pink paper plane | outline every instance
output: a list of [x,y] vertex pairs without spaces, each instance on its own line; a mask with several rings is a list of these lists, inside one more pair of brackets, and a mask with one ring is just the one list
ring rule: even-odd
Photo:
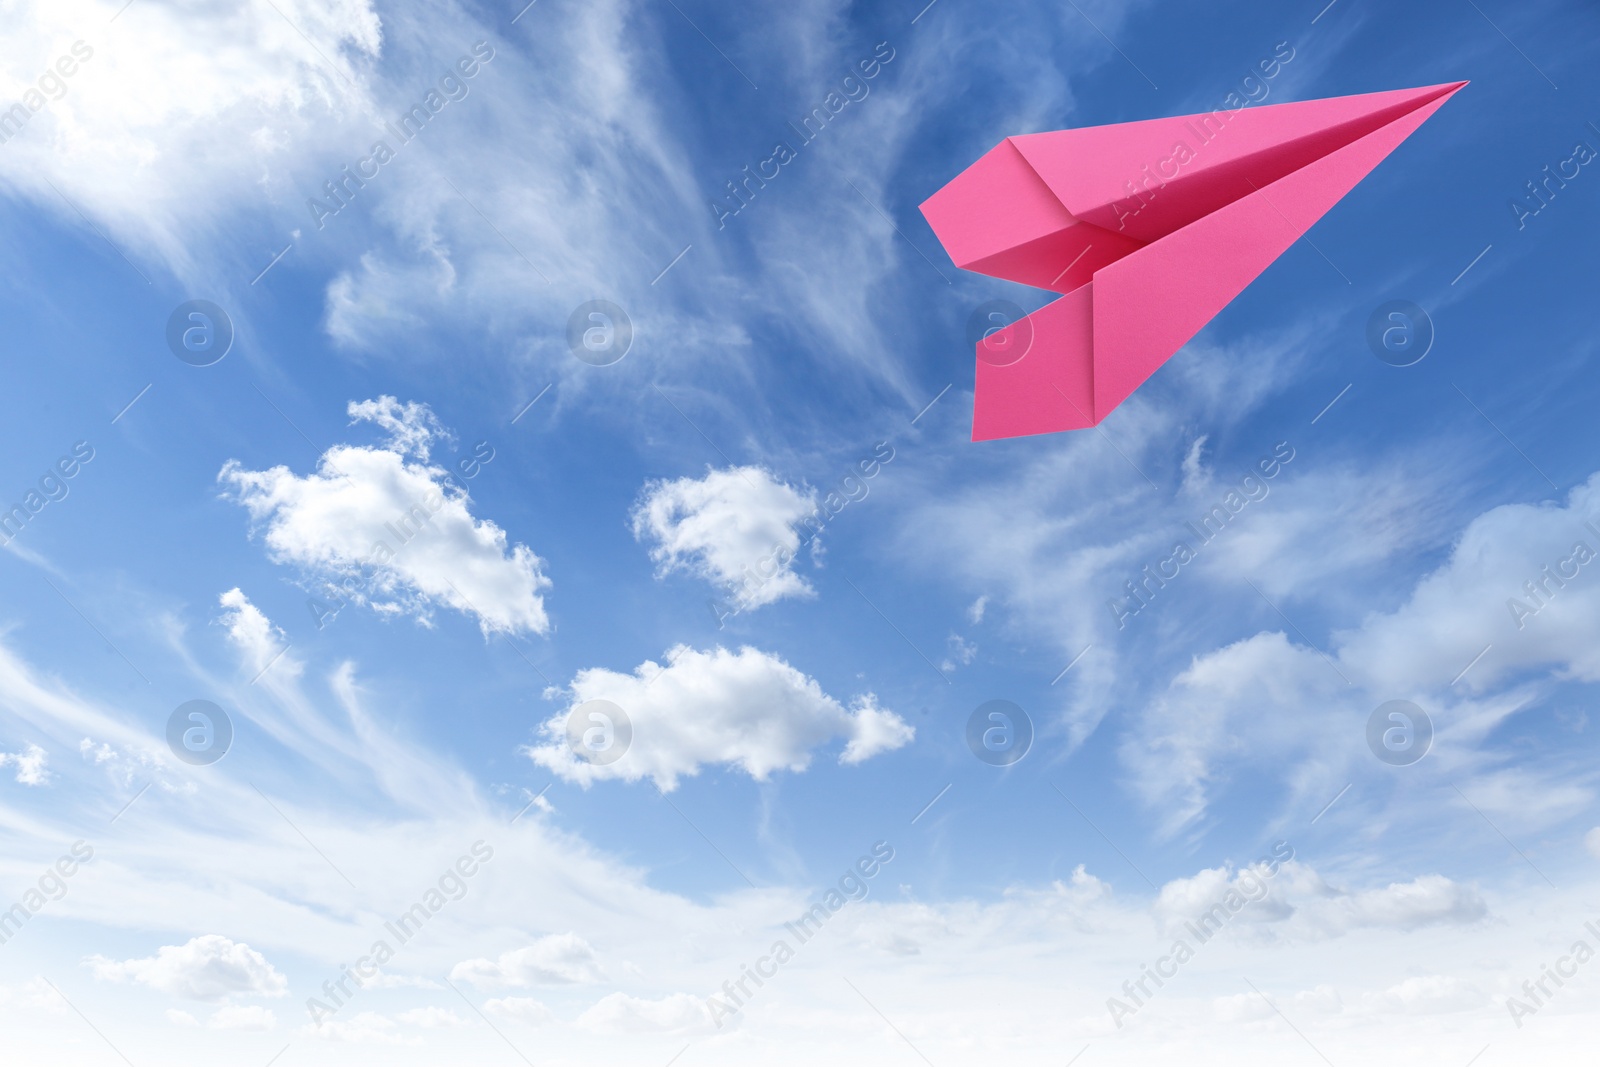
[[924,202],[920,208],[957,267],[1050,290],[1062,297],[979,341],[972,439],[989,440],[1096,426],[1466,82],[1009,137]]

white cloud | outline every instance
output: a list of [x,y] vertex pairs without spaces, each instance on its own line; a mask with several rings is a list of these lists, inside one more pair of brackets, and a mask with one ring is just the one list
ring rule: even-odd
[[429,1006],[402,1012],[395,1016],[396,1022],[430,1029],[455,1028],[466,1025],[466,1020],[453,1011],[433,1006]]
[[650,553],[662,575],[679,570],[704,579],[730,597],[738,610],[750,610],[789,596],[814,596],[814,588],[791,568],[802,544],[801,522],[817,510],[815,491],[789,485],[761,466],[709,470],[704,478],[651,481],[645,486],[631,516],[634,536],[651,542]]
[[284,996],[288,989],[287,980],[258,951],[220,935],[209,934],[196,937],[182,946],[162,946],[153,957],[116,961],[97,955],[88,960],[96,979],[112,982],[133,981],[172,995],[200,1001],[216,1001],[233,994]]
[[144,10],[111,23],[103,5],[92,0],[56,0],[8,6],[5,78],[11,103],[78,40],[77,65],[59,96],[33,115],[0,157],[0,181],[32,195],[74,227],[83,223],[48,183],[103,227],[135,260],[162,262],[181,274],[204,256],[205,233],[235,215],[242,192],[262,207],[280,197],[297,207],[304,201],[288,170],[308,154],[344,152],[371,139],[351,120],[374,104],[371,92],[354,84],[375,59],[383,42],[380,18],[368,0],[277,0],[281,16],[271,5],[146,5]]
[[[1322,1016],[1345,1016],[1349,1018],[1378,1018],[1397,1015],[1424,1016],[1485,1010],[1491,1006],[1490,999],[1479,987],[1456,976],[1431,974],[1412,976],[1382,991],[1339,991],[1335,986],[1324,983],[1311,989],[1298,991],[1287,997],[1274,997],[1274,1001],[1282,1001],[1293,1016],[1311,1013]],[[1260,1021],[1275,1018],[1277,1013],[1270,1002],[1255,992],[1215,998],[1212,1010],[1222,1022]]]
[[974,625],[980,624],[984,618],[989,600],[989,595],[981,595],[969,605],[966,614],[970,623]]
[[[1069,434],[1018,442],[1004,454],[984,451],[938,469],[902,472],[901,478],[921,478],[920,493],[897,538],[896,555],[922,563],[925,573],[983,600],[983,618],[1002,603],[1009,632],[1035,648],[1042,637],[1057,650],[1056,664],[1046,681],[1093,645],[1058,689],[1069,749],[1084,741],[1110,709],[1128,700],[1128,678],[1146,679],[1173,635],[1158,635],[1154,607],[1121,629],[1106,603],[1142,570],[1169,554],[1202,499],[1163,483],[1156,489],[1135,471],[1160,472],[1184,463],[1183,448],[1173,429],[1186,421],[1234,427],[1284,384],[1311,352],[1315,333],[1306,327],[1221,346],[1200,337],[1118,410],[1110,427],[1115,447],[1099,434]],[[1209,550],[1163,593],[1162,612],[1176,610],[1182,597],[1213,595],[1212,583],[1202,573]],[[1187,470],[1192,489],[1210,476],[1192,447]],[[1298,459],[1278,473],[1273,495],[1300,472]],[[1225,576],[1230,590],[1243,584],[1232,573]]]
[[443,988],[438,982],[424,977],[419,976],[392,974],[385,972],[380,972],[373,977],[362,981],[365,988],[409,988],[438,989]]
[[1225,1023],[1234,1023],[1256,1021],[1272,1017],[1276,1013],[1271,1004],[1254,992],[1250,992],[1215,998],[1212,1003],[1214,1012],[1218,1020]]
[[629,675],[598,667],[580,671],[570,684],[574,706],[601,698],[621,707],[632,723],[632,743],[624,756],[609,764],[591,764],[573,753],[566,742],[566,711],[553,717],[541,726],[546,743],[524,750],[534,761],[568,780],[586,784],[605,777],[634,781],[649,776],[665,791],[675,788],[679,775],[695,775],[704,764],[733,765],[760,781],[779,769],[805,770],[816,748],[842,737],[847,743],[838,760],[849,765],[908,744],[916,731],[892,711],[880,707],[873,693],[857,696],[848,709],[823,691],[818,683],[775,656],[747,646],[735,653],[719,647],[703,652],[681,645],[669,651],[667,667],[648,660]]
[[146,744],[114,744],[88,737],[78,739],[78,749],[82,759],[101,769],[108,779],[125,788],[137,781],[142,782],[154,779],[167,791],[190,792],[194,787],[192,781],[185,779],[175,779],[168,773],[164,753]]
[[[1163,885],[1151,909],[1159,930],[1166,936],[1181,936],[1217,905],[1224,904],[1227,929],[1253,937],[1309,939],[1337,938],[1364,929],[1411,931],[1434,925],[1466,926],[1479,922],[1489,913],[1481,893],[1441,875],[1424,875],[1411,880],[1353,892],[1331,887],[1315,869],[1293,859],[1283,863],[1275,875],[1259,864],[1236,870],[1226,867],[1207,869]],[[1266,927],[1282,928],[1280,933],[1270,933]]]
[[177,1009],[167,1009],[164,1013],[165,1018],[175,1025],[186,1028],[194,1028],[199,1026],[198,1020],[191,1013]]
[[1464,925],[1473,924],[1487,915],[1487,907],[1479,892],[1441,875],[1422,875],[1412,880],[1354,893],[1342,893],[1327,896],[1303,906],[1301,912],[1310,926],[1330,934],[1340,934],[1356,928],[1411,930],[1434,924]]
[[[667,58],[639,44],[629,26],[654,27],[655,14],[625,0],[603,0],[546,17],[537,36],[505,32],[499,23],[476,29],[468,12],[449,10],[450,18],[416,19],[415,36],[470,41],[488,36],[498,52],[457,114],[426,133],[438,152],[448,156],[470,144],[485,163],[457,185],[496,225],[492,231],[438,175],[433,158],[414,157],[412,173],[396,172],[367,211],[393,237],[345,268],[327,287],[327,330],[343,344],[372,350],[418,321],[469,320],[499,328],[529,326],[514,346],[554,354],[561,370],[588,386],[563,342],[530,327],[540,314],[569,314],[577,300],[567,294],[622,290],[636,293],[627,310],[640,322],[649,316],[683,340],[709,331],[697,323],[670,324],[680,314],[648,284],[660,269],[654,260],[673,240],[694,238],[694,255],[720,260],[717,243],[697,237],[715,228],[688,153],[673,134],[670,109],[680,89],[661,94]],[[516,102],[537,97],[546,105],[530,111]],[[599,255],[596,240],[609,245],[610,253]]]
[[466,981],[479,988],[527,987],[533,985],[585,984],[602,981],[604,977],[592,948],[585,940],[572,933],[546,935],[528,946],[503,953],[495,960],[481,959],[466,960],[455,965],[450,972],[451,980]]
[[426,405],[383,398],[349,406],[353,417],[376,420],[390,430],[391,440],[386,447],[335,445],[323,455],[315,472],[301,476],[282,466],[255,472],[230,459],[217,476],[233,499],[248,509],[274,561],[297,566],[315,583],[329,610],[337,609],[342,597],[388,614],[407,614],[426,624],[434,608],[442,605],[476,617],[484,633],[548,632],[549,622],[540,592],[551,584],[542,571],[543,563],[525,544],[509,544],[506,533],[492,521],[473,517],[470,496],[444,467],[427,464],[428,447],[442,433]]
[[1404,1014],[1417,1015],[1450,1013],[1484,1008],[1489,999],[1482,990],[1458,977],[1445,975],[1412,976],[1382,993],[1383,1005]]
[[1247,761],[1269,767],[1308,758],[1315,752],[1350,753],[1361,737],[1354,732],[1371,707],[1365,696],[1353,690],[1313,650],[1291,643],[1283,632],[1259,633],[1195,658],[1141,711],[1139,727],[1123,740],[1120,757],[1132,773],[1132,783],[1151,811],[1160,813],[1159,833],[1168,837],[1197,822],[1205,813],[1212,790],[1228,780],[1229,770]]
[[1259,923],[1286,918],[1294,912],[1281,890],[1275,892],[1275,876],[1265,867],[1256,865],[1237,870],[1226,867],[1205,869],[1190,877],[1174,879],[1162,886],[1152,908],[1159,929],[1168,936],[1182,935],[1188,923],[1197,923],[1220,902],[1227,910],[1228,922]]
[[[1600,475],[1599,471],[1570,491],[1565,504],[1508,504],[1488,510],[1468,523],[1444,564],[1418,582],[1405,603],[1392,612],[1368,617],[1358,629],[1339,635],[1339,658],[1380,687],[1400,691],[1449,682],[1490,642],[1495,647],[1465,675],[1462,684],[1480,691],[1522,670],[1544,667],[1582,681],[1600,681],[1600,536],[1585,523],[1600,525]],[[1574,549],[1580,542],[1587,546],[1589,562],[1579,560]],[[1512,610],[1513,601],[1532,611],[1524,616]]]
[[710,1016],[701,998],[685,993],[678,993],[652,1000],[615,992],[605,997],[579,1015],[575,1022],[578,1027],[602,1034],[631,1033],[681,1033],[711,1029]]
[[[82,223],[45,181],[53,182],[135,259],[142,253],[192,277],[251,277],[295,234],[294,263],[334,275],[326,287],[326,330],[340,342],[376,352],[419,322],[463,321],[490,328],[519,361],[553,364],[583,389],[594,381],[543,325],[571,311],[574,293],[633,292],[630,312],[740,374],[757,293],[785,307],[820,359],[845,382],[887,381],[908,398],[915,387],[895,342],[910,315],[886,316],[884,295],[929,265],[901,241],[873,204],[895,204],[892,175],[926,101],[950,102],[963,88],[898,58],[876,81],[872,97],[829,128],[824,149],[851,161],[850,178],[872,202],[824,195],[795,213],[766,198],[720,232],[707,202],[734,173],[706,175],[677,115],[696,91],[701,72],[641,43],[638,28],[658,36],[671,13],[629,0],[599,0],[546,13],[535,36],[449,3],[400,13],[367,0],[281,0],[277,5],[163,7],[108,26],[96,0],[55,0],[11,12],[9,82],[25,86],[66,41],[88,31],[96,56],[7,149],[0,176],[75,228]],[[307,213],[306,199],[368,151],[377,128],[436,82],[450,58],[476,40],[492,40],[499,56],[426,131],[427,145],[407,148],[322,232]],[[862,41],[843,43],[838,4],[807,2],[779,22],[740,26],[720,43],[734,55],[760,55],[778,90],[812,105],[845,65],[870,54]],[[1032,129],[1071,105],[1061,69],[1026,52],[1010,53],[1007,74],[1029,90],[1003,127]],[[650,289],[660,265],[692,240],[691,267],[729,283],[703,291],[716,300],[698,319],[685,315],[669,294],[681,271]],[[465,150],[478,159],[459,195],[440,178]],[[814,184],[821,160],[804,154],[782,186]],[[1049,33],[1057,17],[1041,12],[1026,21]],[[251,232],[254,240],[218,244],[220,232]],[[1096,21],[1113,33],[1119,13],[1097,13]],[[1073,42],[1087,61],[1092,42]]]
[[47,769],[48,758],[46,751],[36,744],[29,743],[23,751],[16,753],[8,753],[0,752],[0,769],[9,765],[16,767],[15,779],[18,783],[30,786],[38,786],[46,784],[52,776]]
[[940,663],[940,669],[948,674],[956,670],[960,667],[970,665],[976,657],[978,650],[977,645],[967,642],[960,634],[952,633],[947,638],[948,656]]
[[[1437,722],[1453,722],[1451,734],[1436,737],[1435,747],[1453,746],[1456,760],[1481,773],[1459,786],[1481,810],[1525,826],[1549,826],[1583,811],[1595,797],[1592,780],[1543,765],[1490,768],[1471,747],[1555,680],[1600,681],[1600,535],[1585,524],[1600,521],[1599,472],[1572,490],[1564,504],[1514,504],[1495,507],[1469,521],[1444,562],[1416,582],[1391,611],[1369,613],[1358,626],[1333,633],[1323,653],[1282,632],[1262,632],[1195,657],[1141,712],[1139,726],[1122,742],[1121,755],[1151,810],[1163,812],[1161,834],[1174,834],[1203,818],[1211,795],[1243,765],[1293,771],[1297,790],[1339,788],[1341,769],[1368,757],[1362,740],[1365,718],[1386,699],[1417,701]],[[1539,683],[1523,680],[1535,669],[1555,673]]]
[[0,985],[0,1008],[20,1007],[28,1014],[44,1013],[52,1015],[65,1015],[69,1006],[53,987],[43,977],[36,977],[16,986]]
[[1591,856],[1600,859],[1600,827],[1595,827],[1587,832],[1584,838],[1585,845]]
[[372,400],[349,403],[346,408],[352,424],[362,421],[374,422],[389,433],[388,445],[391,450],[413,456],[422,461],[429,461],[433,443],[437,440],[453,442],[454,438],[441,424],[427,404],[415,401],[402,404],[394,397],[385,395]]
[[274,1029],[277,1023],[276,1015],[269,1009],[256,1005],[224,1005],[213,1012],[207,1023],[209,1028],[219,1030],[266,1031]]
[[[1395,458],[1382,478],[1374,478],[1368,464],[1342,464],[1308,453],[1286,465],[1277,478],[1261,482],[1268,495],[1250,504],[1246,521],[1230,522],[1226,534],[1205,546],[1200,565],[1221,580],[1249,575],[1275,603],[1286,597],[1310,598],[1313,594],[1339,606],[1367,609],[1369,592],[1365,585],[1352,585],[1351,576],[1378,574],[1385,563],[1411,552],[1426,551],[1449,537],[1447,488],[1436,484],[1435,444],[1421,454]],[[1243,472],[1205,469],[1205,479],[1184,502],[1188,509],[1185,519],[1196,522],[1240,483]]]
[[218,621],[224,628],[230,641],[242,657],[253,678],[271,665],[275,669],[281,668],[284,673],[298,675],[300,668],[298,661],[281,656],[290,643],[283,630],[271,621],[237,586],[219,595],[219,604],[224,610]]
[[422,1043],[420,1038],[408,1038],[396,1032],[399,1026],[394,1020],[377,1012],[367,1011],[358,1013],[348,1019],[336,1018],[324,1020],[320,1025],[303,1027],[301,1031],[335,1042],[355,1044],[414,1045]]
[[893,712],[878,705],[873,694],[869,693],[856,698],[847,714],[849,722],[848,741],[839,759],[840,764],[854,765],[881,753],[895,750],[909,743],[915,737],[915,729]]
[[484,1005],[485,1012],[498,1017],[519,1022],[532,1026],[538,1026],[554,1021],[557,1017],[547,1006],[535,999],[527,997],[506,997],[489,999]]

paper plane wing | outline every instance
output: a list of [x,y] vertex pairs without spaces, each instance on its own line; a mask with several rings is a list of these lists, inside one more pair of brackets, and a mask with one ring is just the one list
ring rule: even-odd
[[1461,83],[1008,138],[922,204],[923,213],[958,267],[1063,293],[1063,297],[978,343],[973,440],[983,440],[1090,427],[1100,422],[1461,87]]

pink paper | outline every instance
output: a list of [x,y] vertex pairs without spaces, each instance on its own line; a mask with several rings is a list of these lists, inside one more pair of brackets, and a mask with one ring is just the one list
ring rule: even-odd
[[[925,202],[921,210],[957,267],[1054,291],[1064,296],[978,345],[973,441],[1085,428],[1098,424],[1466,82],[1443,85],[1007,138]],[[1013,352],[1031,332],[1031,343],[1020,360],[985,358],[997,350]]]

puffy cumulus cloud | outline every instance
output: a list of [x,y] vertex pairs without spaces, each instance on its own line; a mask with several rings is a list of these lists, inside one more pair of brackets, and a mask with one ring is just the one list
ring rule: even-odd
[[22,751],[15,753],[0,752],[0,769],[8,766],[15,767],[15,780],[22,785],[39,786],[46,784],[52,776],[47,769],[48,758],[46,750],[35,744],[29,742]]
[[538,1026],[554,1021],[556,1017],[553,1011],[537,999],[526,997],[490,998],[484,1005],[484,1010],[490,1014],[500,1018],[523,1023],[532,1026]]
[[116,961],[97,955],[88,960],[96,979],[111,982],[136,982],[169,994],[199,1001],[215,1001],[236,993],[274,997],[286,995],[288,988],[287,979],[257,951],[221,935],[209,934],[196,937],[181,946],[162,946],[153,957]]
[[1309,928],[1334,936],[1359,928],[1410,930],[1437,924],[1468,925],[1483,919],[1488,913],[1487,905],[1477,890],[1436,874],[1355,893],[1329,892],[1309,900],[1297,910]]
[[265,1031],[274,1029],[277,1024],[276,1016],[270,1009],[257,1005],[224,1005],[213,1012],[207,1023],[208,1028],[220,1030]]
[[370,124],[359,121],[372,105],[366,74],[382,49],[383,27],[372,0],[278,0],[277,5],[149,4],[110,23],[105,5],[91,0],[7,4],[6,84],[31,88],[65,55],[74,73],[43,86],[49,100],[34,110],[0,157],[0,182],[29,195],[74,227],[82,224],[64,198],[112,234],[129,255],[163,261],[177,273],[192,271],[218,226],[236,211],[243,192],[263,207],[279,196],[298,207],[304,200],[290,171],[308,155],[341,154],[370,141]]
[[466,981],[479,988],[525,987],[535,985],[583,984],[602,981],[604,976],[591,945],[575,933],[547,935],[524,948],[507,951],[494,960],[481,958],[463,961],[453,967],[450,974],[451,980]]
[[822,690],[818,683],[776,656],[747,646],[734,653],[718,646],[706,652],[679,645],[668,652],[666,667],[648,660],[628,675],[599,667],[580,671],[571,682],[572,707],[602,698],[617,705],[630,717],[632,744],[623,757],[609,764],[592,764],[578,757],[567,744],[567,710],[551,718],[540,727],[546,743],[523,749],[535,761],[565,779],[586,785],[602,777],[636,781],[650,776],[663,791],[675,789],[679,775],[695,775],[704,764],[735,765],[759,781],[781,769],[801,771],[808,767],[815,749],[841,737],[846,743],[838,761],[850,765],[909,743],[915,729],[868,693],[856,697],[848,709]]
[[1152,907],[1158,928],[1170,936],[1179,935],[1189,923],[1199,923],[1212,916],[1254,923],[1285,919],[1294,912],[1281,893],[1273,896],[1273,882],[1279,863],[1260,863],[1236,870],[1229,867],[1205,869],[1190,877],[1175,879],[1162,886]]
[[701,998],[685,993],[672,994],[656,999],[639,998],[618,991],[605,997],[579,1015],[574,1023],[581,1028],[602,1034],[633,1033],[683,1033],[711,1029],[710,1017]]
[[1209,930],[1221,925],[1268,941],[1287,938],[1319,940],[1340,937],[1358,930],[1411,931],[1438,925],[1467,926],[1486,918],[1489,907],[1478,891],[1438,874],[1423,875],[1409,881],[1354,891],[1333,887],[1314,868],[1292,859],[1281,862],[1256,863],[1236,870],[1227,866],[1202,870],[1190,877],[1174,879],[1162,886],[1151,908],[1158,929],[1166,936],[1181,936],[1198,924]]
[[648,482],[631,514],[634,537],[650,541],[650,554],[662,575],[680,570],[706,580],[733,599],[738,610],[751,610],[789,596],[813,597],[815,589],[791,568],[802,543],[801,522],[818,511],[815,491],[789,485],[759,465],[708,471],[705,477]]
[[[551,584],[542,571],[543,563],[525,544],[509,545],[506,533],[492,521],[474,518],[465,485],[443,467],[427,463],[430,446],[444,434],[426,405],[383,398],[349,405],[352,419],[374,421],[390,433],[384,446],[335,445],[322,456],[315,472],[301,476],[281,466],[255,472],[230,459],[218,476],[227,494],[248,510],[274,561],[299,567],[330,602],[319,607],[325,617],[348,601],[368,605],[382,614],[405,614],[430,625],[433,608],[442,605],[475,617],[484,633],[548,632],[549,622],[540,592]],[[493,450],[484,444],[473,453],[482,463],[493,459]]]

